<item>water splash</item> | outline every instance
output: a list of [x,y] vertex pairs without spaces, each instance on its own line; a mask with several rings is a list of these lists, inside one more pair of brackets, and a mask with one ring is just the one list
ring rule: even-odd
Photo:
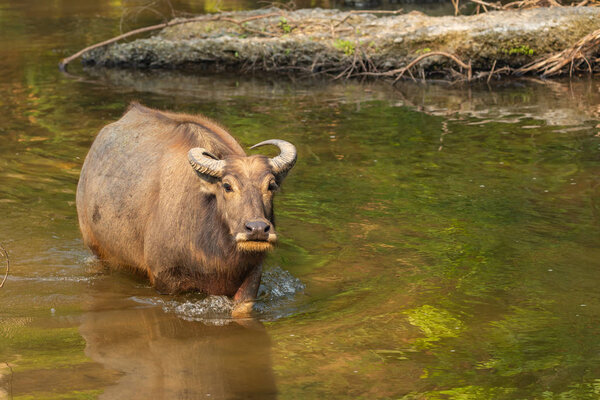
[[[260,318],[266,320],[274,320],[290,314],[296,310],[287,307],[292,301],[295,295],[305,290],[305,285],[288,271],[275,267],[263,273],[257,300],[254,309]],[[167,300],[158,297],[148,298],[132,297],[133,300],[139,303],[160,306],[166,312],[175,314],[183,319],[191,321],[199,321],[212,325],[224,325],[232,321],[231,316],[234,306],[233,300],[225,296],[210,296],[198,299],[183,298],[179,299]]]
[[295,297],[295,295],[304,291],[305,286],[299,279],[295,277],[289,272],[279,267],[275,267],[264,273],[262,277],[256,302],[254,306],[255,312],[264,320],[275,320],[292,314],[298,310],[290,305]]
[[261,284],[259,288],[258,297],[259,300],[270,302],[276,301],[292,297],[296,294],[304,290],[305,286],[299,279],[295,277],[289,272],[279,267],[275,267],[264,273],[261,280]]

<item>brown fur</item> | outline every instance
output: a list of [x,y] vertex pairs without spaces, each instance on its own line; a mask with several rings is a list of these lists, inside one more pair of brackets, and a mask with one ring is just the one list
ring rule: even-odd
[[[170,292],[198,290],[211,294],[234,295],[251,271],[260,264],[276,238],[273,223],[272,195],[268,184],[275,180],[266,157],[258,155],[246,156],[242,148],[224,128],[204,117],[158,111],[137,104],[133,104],[120,120],[103,128],[93,144],[83,166],[77,192],[77,207],[80,225],[85,244],[99,257],[114,265],[127,266],[144,273],[159,290]],[[227,162],[222,179],[216,179],[198,174],[189,164],[187,154],[192,147],[201,147]],[[236,235],[244,232],[245,222],[259,220],[268,223],[271,229],[268,242],[237,242]],[[225,181],[235,189],[227,193],[222,186]]]

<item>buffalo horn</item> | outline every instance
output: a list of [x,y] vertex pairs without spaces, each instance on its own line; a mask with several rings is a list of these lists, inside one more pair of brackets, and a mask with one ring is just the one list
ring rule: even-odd
[[203,148],[197,148],[192,148],[188,153],[188,158],[190,163],[195,170],[202,174],[205,174],[217,178],[221,177],[226,163],[224,160],[220,160],[215,156]]
[[285,176],[290,169],[294,166],[297,158],[297,151],[294,145],[286,141],[278,139],[271,139],[259,143],[251,147],[251,149],[266,145],[274,145],[278,147],[280,151],[279,155],[273,158],[269,158],[269,162],[274,174]]

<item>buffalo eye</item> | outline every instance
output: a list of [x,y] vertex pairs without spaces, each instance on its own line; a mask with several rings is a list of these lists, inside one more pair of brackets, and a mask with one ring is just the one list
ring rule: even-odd
[[227,192],[233,192],[233,187],[228,183],[223,183],[223,187],[226,193]]
[[276,191],[278,189],[278,185],[273,181],[271,181],[268,186],[268,190],[271,191]]

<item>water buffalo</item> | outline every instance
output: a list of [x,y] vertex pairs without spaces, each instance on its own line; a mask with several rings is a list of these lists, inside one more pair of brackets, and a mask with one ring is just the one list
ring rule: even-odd
[[262,272],[261,262],[276,241],[273,212],[273,195],[297,159],[296,147],[285,141],[276,139],[264,141],[252,147],[271,145],[279,147],[280,154],[272,158],[261,155],[247,156],[242,148],[224,128],[204,117],[158,111],[133,103],[121,119],[103,128],[92,145],[83,165],[77,191],[77,211],[84,242],[98,257],[112,265],[128,267],[145,275],[160,292],[171,293],[195,290],[209,294],[233,296],[236,303],[249,305],[256,295]]

